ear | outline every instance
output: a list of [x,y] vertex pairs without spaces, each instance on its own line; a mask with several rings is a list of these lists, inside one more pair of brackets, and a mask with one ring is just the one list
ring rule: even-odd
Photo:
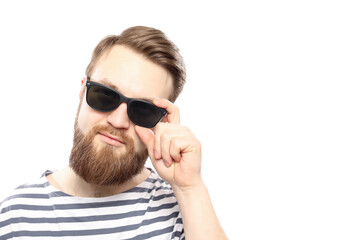
[[81,86],[83,86],[86,82],[86,78],[84,76],[81,81]]
[[85,90],[86,78],[84,77],[81,81],[81,87],[79,95],[79,96],[80,101],[83,96],[83,94]]

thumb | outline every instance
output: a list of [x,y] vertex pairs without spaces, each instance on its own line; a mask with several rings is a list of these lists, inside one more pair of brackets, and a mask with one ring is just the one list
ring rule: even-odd
[[141,140],[145,145],[148,151],[149,155],[151,159],[154,159],[154,141],[155,137],[153,132],[150,129],[141,127],[139,126],[135,126],[135,131]]

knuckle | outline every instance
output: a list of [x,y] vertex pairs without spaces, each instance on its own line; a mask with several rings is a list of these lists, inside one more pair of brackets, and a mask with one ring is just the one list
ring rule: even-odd
[[162,142],[165,141],[170,141],[171,139],[170,138],[170,134],[167,132],[163,132],[160,137],[160,139]]
[[171,160],[171,157],[168,151],[162,151],[162,159],[168,162],[172,161]]
[[170,144],[172,149],[178,149],[179,147],[179,142],[177,138],[174,138],[170,140]]

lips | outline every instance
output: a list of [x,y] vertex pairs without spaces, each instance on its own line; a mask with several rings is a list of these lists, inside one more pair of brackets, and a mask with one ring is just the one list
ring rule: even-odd
[[110,134],[100,132],[98,133],[101,139],[102,140],[106,143],[113,146],[120,146],[126,144],[123,142],[117,137]]

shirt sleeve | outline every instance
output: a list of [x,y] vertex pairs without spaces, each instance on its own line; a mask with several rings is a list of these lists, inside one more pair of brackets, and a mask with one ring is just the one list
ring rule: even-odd
[[179,215],[175,222],[173,234],[171,239],[174,240],[185,240],[185,234],[182,219],[181,213],[179,213]]

